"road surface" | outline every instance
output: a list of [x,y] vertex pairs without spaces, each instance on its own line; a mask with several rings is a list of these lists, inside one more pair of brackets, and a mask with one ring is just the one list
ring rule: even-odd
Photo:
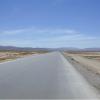
[[79,73],[64,57],[61,53],[57,52],[55,52],[51,53],[43,54],[39,55],[31,56],[24,58],[18,59],[15,61],[14,61],[3,63],[0,64],[0,99],[74,99],[72,98],[77,99],[75,98],[82,99],[90,99],[97,98],[97,95],[95,89],[89,84],[86,81]]

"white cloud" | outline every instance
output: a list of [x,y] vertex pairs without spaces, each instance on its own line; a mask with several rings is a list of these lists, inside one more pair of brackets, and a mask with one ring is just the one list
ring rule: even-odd
[[1,30],[0,35],[4,34],[2,35],[13,35],[21,33],[25,31],[26,30],[20,29],[16,30],[8,30],[2,31]]
[[53,28],[51,29],[48,28],[48,29],[34,28],[25,28],[27,29],[23,29],[9,30],[5,30],[1,32],[0,31],[0,35],[12,35],[25,34],[30,34],[28,35],[33,34],[33,35],[37,34],[41,35],[45,34],[45,35],[49,33],[49,35],[56,35],[54,34],[61,35],[59,34],[64,35],[69,34],[78,33],[74,30],[68,29],[56,29],[58,28],[54,29]]
[[80,32],[74,31],[76,30],[61,28],[35,28],[31,27],[33,28],[20,29],[16,30],[6,30],[2,32],[1,31],[0,38],[2,35],[2,38],[0,40],[0,45],[4,45],[2,44],[9,45],[23,46],[27,47],[25,46],[40,47],[69,47],[67,46],[74,47],[98,47],[100,42],[100,38],[95,36],[96,37],[88,35],[84,34],[83,34]]

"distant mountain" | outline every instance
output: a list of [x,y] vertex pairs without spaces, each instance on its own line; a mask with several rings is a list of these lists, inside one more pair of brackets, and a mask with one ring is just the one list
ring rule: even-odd
[[3,50],[7,50],[12,51],[10,50],[15,51],[100,51],[100,48],[89,48],[81,49],[72,47],[68,47],[56,48],[36,48],[26,47],[22,47],[8,46],[0,46],[0,50],[2,51]]
[[21,47],[9,46],[0,46],[0,50],[3,50],[12,51],[10,50],[15,51],[48,51],[50,49],[44,48],[37,48],[25,47]]
[[57,48],[57,50],[64,51],[76,51],[81,50],[79,48],[69,47],[64,47],[60,48]]
[[100,48],[85,48],[84,51],[98,51],[96,52],[100,51]]
[[12,51],[10,50],[15,51],[77,51],[81,49],[71,47],[67,47],[57,48],[36,48],[26,47],[22,47],[8,46],[0,46],[0,50]]
[[67,51],[88,51],[95,52],[99,52],[100,50],[100,48],[83,48],[83,49],[71,47],[66,47],[68,48],[58,48],[58,50]]

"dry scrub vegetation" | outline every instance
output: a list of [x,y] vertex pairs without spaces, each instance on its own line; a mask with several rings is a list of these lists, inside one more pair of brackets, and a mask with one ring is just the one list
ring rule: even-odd
[[30,51],[32,52],[28,51],[0,51],[0,62],[7,61],[19,58],[24,57],[30,55],[35,54],[46,53],[44,52],[39,52],[41,51],[35,52],[37,51]]

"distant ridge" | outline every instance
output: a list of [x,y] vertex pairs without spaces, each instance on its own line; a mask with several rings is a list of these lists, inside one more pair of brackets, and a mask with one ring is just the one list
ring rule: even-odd
[[3,51],[3,50],[12,51],[10,50],[15,51],[100,51],[100,48],[87,48],[81,49],[72,47],[68,47],[56,48],[37,48],[27,47],[23,47],[9,46],[0,46],[0,50]]
[[100,48],[85,48],[84,51],[100,51]]
[[26,47],[22,47],[10,46],[0,46],[0,50],[3,50],[12,51],[10,50],[15,51],[41,51],[39,50],[44,51],[45,50],[46,51],[49,49],[45,48],[36,48]]

